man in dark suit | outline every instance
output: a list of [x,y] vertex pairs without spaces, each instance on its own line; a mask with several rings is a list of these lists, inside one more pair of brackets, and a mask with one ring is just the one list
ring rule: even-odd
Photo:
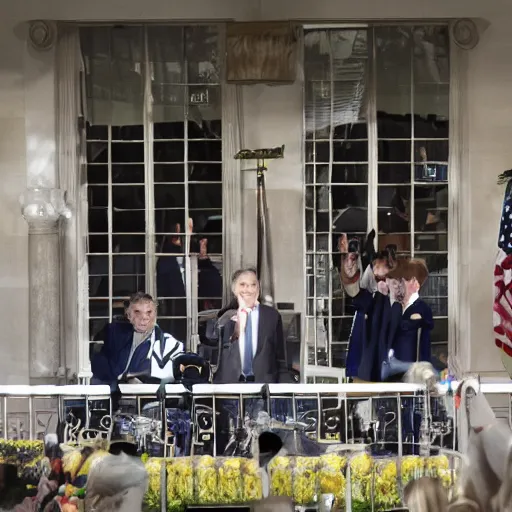
[[149,295],[143,292],[137,292],[130,297],[126,310],[126,315],[128,322],[114,322],[107,324],[97,339],[102,338],[103,344],[101,350],[92,357],[91,365],[93,376],[91,383],[96,384],[108,384],[114,392],[118,389],[118,382],[126,380],[128,375],[138,375],[158,381],[165,380],[170,383],[174,378],[174,361],[184,350],[184,345],[159,327],[156,320],[157,310],[156,301]]
[[[218,313],[217,328],[220,332],[218,367],[214,377],[214,384],[232,384],[240,382],[254,382],[263,384],[278,383],[289,375],[285,363],[282,318],[277,310],[259,303],[258,299],[260,291],[256,270],[249,268],[236,271],[232,279],[232,291],[235,299],[225,308]],[[223,414],[218,418],[216,440],[217,454],[229,453],[230,446],[236,446],[237,432],[232,430],[229,424],[236,425],[240,421],[238,400],[218,399],[217,410],[223,410]],[[245,414],[254,419],[265,409],[264,399],[244,399]]]
[[278,310],[258,303],[258,298],[260,291],[256,270],[251,269],[244,269],[236,272],[232,280],[232,291],[237,300],[232,311],[233,315],[224,324],[222,331],[221,353],[219,359],[219,364],[214,379],[215,383],[252,382],[263,383],[277,383],[280,379],[280,373],[285,367],[283,332],[282,320]]
[[432,311],[429,305],[419,297],[419,290],[428,278],[428,269],[423,259],[410,259],[402,265],[398,266],[389,273],[388,278],[392,280],[403,280],[403,296],[400,301],[402,307],[391,319],[388,335],[388,349],[392,349],[396,358],[404,362],[431,361],[431,334],[434,324]]

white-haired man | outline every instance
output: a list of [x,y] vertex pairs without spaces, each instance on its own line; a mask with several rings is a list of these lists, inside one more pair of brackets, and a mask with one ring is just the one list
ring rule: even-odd
[[113,322],[106,325],[99,337],[103,342],[103,346],[100,352],[93,356],[92,360],[93,384],[108,384],[114,392],[117,388],[119,381],[126,380],[133,376],[145,381],[159,382],[163,380],[171,383],[174,379],[174,359],[184,351],[184,345],[170,334],[163,332],[156,322],[157,310],[157,304],[150,295],[142,292],[137,292],[130,297],[126,310],[126,316],[129,322]]

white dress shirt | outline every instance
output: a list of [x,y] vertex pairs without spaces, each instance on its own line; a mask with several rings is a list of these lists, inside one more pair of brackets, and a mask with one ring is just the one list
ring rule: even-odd
[[407,304],[404,308],[403,311],[403,313],[417,300],[419,299],[419,294],[416,292],[411,295]]
[[[259,306],[257,305],[247,313],[251,315],[252,339],[253,358],[256,355],[258,339],[259,310]],[[239,315],[240,326],[239,343],[240,359],[243,368],[245,345],[245,328],[246,324],[245,315]]]

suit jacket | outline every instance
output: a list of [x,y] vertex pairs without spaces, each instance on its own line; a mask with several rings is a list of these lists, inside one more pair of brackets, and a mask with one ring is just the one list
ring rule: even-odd
[[[258,337],[256,352],[253,362],[253,369],[256,383],[279,383],[280,379],[280,374],[284,369],[286,373],[286,365],[284,352],[283,329],[281,316],[277,310],[268,306],[259,305],[259,314]],[[241,357],[239,346],[239,340],[231,340],[235,325],[234,320],[229,320],[224,327],[222,334],[222,341],[218,367],[214,377],[214,383],[237,383],[242,373]]]
[[357,295],[353,299],[352,304],[356,310],[349,339],[349,343],[346,364],[346,373],[347,377],[358,377],[363,354],[365,348],[367,337],[367,320],[371,312],[373,305],[373,297],[371,293],[365,289],[361,289]]
[[432,310],[424,301],[419,298],[402,313],[399,317],[392,318],[389,330],[388,339],[388,346],[394,350],[394,354],[396,358],[405,362],[426,361],[431,362],[431,331],[434,325]]
[[132,347],[134,328],[129,322],[114,322],[106,325],[102,333],[97,336],[103,338],[104,343],[100,352],[95,354],[91,362],[92,373],[96,381],[110,385],[113,390],[117,386],[118,377],[124,373],[132,373],[145,372],[158,379],[173,377],[172,359],[183,352],[183,344],[168,334],[160,331],[162,339],[155,339],[155,345],[152,344],[152,335],[145,339],[136,349],[133,355],[128,368],[126,368]]
[[354,322],[354,328],[351,335],[349,348],[349,352],[359,350],[359,360],[357,366],[353,365],[349,376],[356,376],[362,380],[372,382],[378,381],[380,374],[380,350],[383,340],[384,333],[387,332],[390,310],[390,305],[388,297],[383,295],[379,291],[372,294],[366,290],[361,290],[353,302],[356,308],[356,318]]

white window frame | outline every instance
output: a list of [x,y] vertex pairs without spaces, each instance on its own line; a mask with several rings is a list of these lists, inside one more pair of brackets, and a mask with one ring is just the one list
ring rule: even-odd
[[[217,84],[204,84],[218,86],[221,100],[222,144],[222,178],[223,200],[222,210],[223,222],[222,243],[223,273],[224,289],[231,273],[239,266],[237,259],[232,257],[233,249],[239,257],[241,253],[240,237],[235,235],[241,230],[241,215],[235,211],[241,208],[241,180],[238,162],[233,159],[234,154],[226,154],[233,149],[225,140],[229,132],[237,133],[240,120],[238,108],[239,98],[236,93],[231,93],[232,86],[225,83],[224,77],[223,52],[226,25],[213,22],[156,23],[139,23],[134,25],[143,27],[146,53],[145,61],[149,62],[147,51],[147,28],[153,25],[181,27],[198,26],[214,26],[218,28],[220,80]],[[78,315],[77,336],[72,336],[78,340],[77,360],[77,377],[80,382],[87,382],[92,376],[89,357],[90,334],[89,329],[89,275],[86,249],[88,204],[86,174],[87,162],[85,156],[87,141],[84,127],[80,130],[81,162],[80,203],[77,208],[80,219],[76,226],[77,239],[82,242],[77,244],[78,261],[85,261],[84,268],[79,269],[78,284]],[[156,268],[157,256],[155,250],[154,188],[153,131],[151,90],[151,66],[142,66],[144,75],[144,106],[143,123],[144,127],[145,207],[146,233],[145,250],[146,270],[145,275],[147,292],[156,297]],[[197,318],[193,319],[192,290],[190,247],[190,235],[187,231],[184,256],[187,310],[187,330],[189,339]],[[109,158],[109,179],[108,183],[109,197],[109,232],[112,233],[111,194],[112,188],[110,168],[112,164]],[[185,109],[184,142],[184,163],[188,162],[188,148],[187,113]],[[112,289],[113,262],[111,236],[109,236],[109,288]],[[231,204],[223,204],[227,189],[232,194],[240,194]],[[183,210],[188,211],[188,176],[185,171],[185,206]],[[230,236],[226,226],[227,217],[233,227],[234,235]],[[109,295],[110,315],[112,314],[112,297]],[[183,85],[186,89],[188,84],[186,76]],[[109,126],[109,152],[111,139]],[[229,251],[231,257],[225,257]],[[233,133],[228,136],[233,138]]]
[[[442,20],[434,22],[424,20],[402,21],[387,20],[381,23],[305,24],[303,30],[322,29],[366,29],[382,26],[442,25],[448,27],[450,35],[449,129],[448,194],[448,340],[449,367],[453,367],[450,359],[455,358],[459,368],[464,371],[469,370],[470,364],[469,309],[469,229],[462,229],[470,214],[468,201],[469,193],[469,177],[463,178],[463,169],[468,169],[469,158],[467,145],[468,115],[467,89],[468,61],[467,51],[461,49],[454,40],[452,31],[455,21]],[[367,122],[368,132],[368,231],[377,226],[378,182],[377,149],[377,124],[376,109],[368,107],[370,115]],[[304,211],[303,218],[303,274],[304,284],[302,325],[303,343],[301,354],[301,368],[308,364],[310,347],[317,344],[306,340],[308,334],[307,314],[308,288],[307,279],[306,190],[306,134],[304,129],[302,146]],[[375,89],[374,69],[369,69],[369,87]],[[329,295],[332,301],[332,280],[329,276]],[[332,311],[329,307],[329,328],[332,328]],[[304,106],[306,97],[306,82],[304,79],[303,88]],[[332,363],[332,353],[328,347],[329,367]],[[332,253],[332,237],[329,237],[329,253]],[[327,344],[333,335],[329,331]],[[303,122],[305,127],[305,108],[303,108],[304,118]],[[329,203],[332,197],[329,192]]]

